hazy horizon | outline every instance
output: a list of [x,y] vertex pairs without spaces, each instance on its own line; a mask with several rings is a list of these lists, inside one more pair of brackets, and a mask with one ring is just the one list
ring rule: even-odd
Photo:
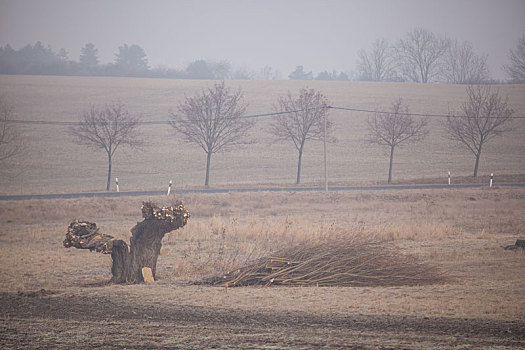
[[137,44],[145,50],[151,68],[162,66],[181,69],[196,59],[226,60],[236,68],[246,68],[253,71],[269,66],[279,71],[284,79],[298,65],[303,65],[305,70],[315,72],[335,70],[350,73],[354,71],[358,50],[369,48],[376,38],[386,38],[390,43],[394,43],[415,27],[422,27],[433,32],[463,41],[470,41],[478,54],[486,54],[493,79],[505,79],[501,66],[506,62],[509,49],[514,48],[520,36],[525,33],[525,0],[490,1],[463,0],[429,1],[406,0],[392,1],[385,0],[357,1],[329,0],[325,1],[301,0],[280,1],[276,0],[257,1],[245,0],[148,1],[124,0],[104,1],[48,0],[44,1],[26,0],[0,0],[0,46],[10,45],[16,49],[39,41],[55,50],[66,49],[69,59],[78,61],[81,47],[90,42],[97,47],[101,64],[113,62],[119,46]]

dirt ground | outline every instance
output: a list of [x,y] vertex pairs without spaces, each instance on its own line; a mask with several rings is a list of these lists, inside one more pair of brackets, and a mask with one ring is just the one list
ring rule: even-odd
[[525,329],[524,322],[442,317],[425,317],[390,315],[365,315],[351,312],[324,314],[302,311],[260,310],[256,305],[250,310],[233,308],[229,305],[211,308],[190,305],[164,304],[155,304],[147,299],[137,303],[109,296],[61,295],[39,292],[14,294],[3,293],[0,298],[2,305],[2,348],[73,348],[77,347],[138,349],[163,347],[192,349],[221,348],[259,348],[263,349],[280,348],[379,348],[390,349],[413,348],[488,348],[523,347],[525,343],[523,336]]
[[[253,194],[194,195],[185,199],[194,214],[188,227],[165,237],[158,265],[158,280],[152,284],[130,285],[109,285],[111,262],[110,256],[85,251],[63,248],[62,243],[68,221],[82,213],[84,218],[95,220],[100,228],[120,238],[129,237],[129,228],[140,219],[136,203],[142,199],[102,199],[13,201],[0,203],[0,261],[3,271],[0,287],[0,348],[69,349],[73,348],[130,349],[160,348],[201,349],[215,348],[280,349],[357,348],[362,349],[500,349],[525,348],[525,277],[525,252],[502,249],[525,235],[525,189],[502,189],[491,190],[471,189],[448,191],[423,191],[367,193]],[[284,221],[290,226],[284,234],[296,237],[315,226],[327,231],[333,225],[355,229],[362,226],[367,230],[386,232],[382,239],[440,269],[447,277],[444,282],[422,286],[375,287],[252,287],[224,288],[194,283],[210,272],[199,267],[218,263],[218,249],[248,250],[242,236],[258,243],[270,238],[265,230],[248,237],[247,227],[258,231],[257,220],[277,235],[277,227]],[[249,214],[253,217],[244,226],[234,221]],[[211,215],[223,209],[223,219]],[[221,224],[223,238],[214,233]]]

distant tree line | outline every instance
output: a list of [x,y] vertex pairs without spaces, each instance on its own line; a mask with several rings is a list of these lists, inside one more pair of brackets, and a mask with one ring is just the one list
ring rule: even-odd
[[292,72],[288,76],[290,80],[314,80],[312,79],[319,80],[350,80],[349,76],[343,72],[339,72],[339,73],[335,70],[331,72],[325,71],[319,73],[314,77],[313,72],[304,72],[304,66],[300,65]]
[[[87,43],[80,51],[79,61],[75,61],[68,58],[68,54],[64,48],[55,53],[50,46],[44,46],[40,41],[32,45],[27,45],[17,51],[9,45],[0,48],[0,74],[45,75],[116,76],[145,77],[186,79],[204,79],[217,80],[234,79],[245,80],[255,78],[255,74],[243,68],[234,70],[228,61],[207,61],[202,58],[189,63],[185,69],[175,69],[163,67],[150,68],[145,50],[138,45],[131,45],[125,44],[119,47],[113,62],[106,64],[100,64],[98,50],[93,43]],[[258,76],[265,79],[276,79],[276,72],[269,67],[265,67]]]
[[[359,51],[357,61],[357,80],[368,81],[409,81],[421,83],[442,82],[457,84],[479,84],[491,82],[491,76],[488,66],[487,55],[477,53],[469,41],[460,41],[435,34],[423,28],[415,28],[394,44],[389,44],[387,40],[382,38],[376,40],[369,49]],[[519,41],[516,49],[511,49],[509,53],[510,63],[503,67],[507,74],[509,81],[519,83],[525,82],[525,34]]]
[[[477,84],[493,82],[488,66],[486,54],[479,54],[469,41],[460,41],[435,34],[423,28],[415,28],[393,44],[382,38],[376,39],[368,49],[363,49],[358,52],[355,72],[350,77],[348,73],[326,70],[315,74],[311,71],[305,71],[303,64],[287,75],[290,80],[348,80],[371,81],[408,81],[421,83],[442,82],[457,84]],[[150,68],[145,50],[137,44],[119,46],[113,62],[106,64],[100,64],[97,47],[92,43],[88,43],[81,49],[79,61],[70,60],[65,49],[54,52],[50,46],[44,46],[40,41],[32,45],[27,45],[17,51],[9,45],[0,48],[0,74],[53,75],[123,76],[186,79],[220,80],[281,79],[281,74],[271,67],[267,66],[256,72],[243,68],[234,69],[228,61],[214,61],[199,59],[192,61],[183,70],[165,67]],[[519,39],[515,48],[509,50],[508,61],[503,67],[509,83],[525,83],[525,34]]]

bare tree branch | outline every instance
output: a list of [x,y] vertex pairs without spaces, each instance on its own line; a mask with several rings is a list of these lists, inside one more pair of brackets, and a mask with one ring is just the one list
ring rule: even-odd
[[483,85],[467,86],[467,95],[468,99],[462,106],[462,116],[451,115],[444,123],[444,128],[448,134],[448,138],[461,144],[467,148],[475,155],[476,159],[473,177],[477,176],[480,157],[483,147],[485,143],[509,130],[503,126],[510,121],[514,111],[508,105],[508,98],[503,99],[499,94],[499,91],[493,92],[490,86]]
[[70,132],[73,137],[74,142],[80,145],[84,145],[94,149],[104,149],[108,157],[108,173],[106,191],[110,188],[111,177],[112,159],[117,149],[121,146],[128,146],[134,148],[141,148],[144,144],[138,130],[138,124],[139,118],[129,114],[123,104],[117,103],[111,103],[101,107],[91,105],[89,109],[83,112],[79,125],[70,127]]
[[400,40],[396,46],[397,59],[400,65],[402,73],[409,79],[415,82],[419,82],[426,83],[432,81],[440,72],[441,61],[448,49],[450,42],[447,38],[437,36],[430,32],[422,28],[417,28],[412,31],[407,33],[405,38]]
[[367,81],[384,81],[392,79],[395,77],[395,63],[393,57],[394,52],[386,40],[387,39],[377,39],[373,44],[371,51],[368,52],[364,50],[359,51],[358,54],[357,67],[360,80]]
[[170,125],[189,142],[199,145],[207,155],[205,186],[209,186],[209,172],[211,155],[218,152],[225,151],[234,146],[247,143],[244,138],[250,128],[254,125],[254,121],[242,117],[246,110],[246,105],[242,103],[243,95],[241,90],[233,92],[223,82],[215,83],[213,88],[204,89],[201,94],[191,97],[187,97],[184,103],[177,107],[180,114],[170,113]]
[[525,83],[525,34],[523,34],[519,40],[517,45],[514,50],[510,49],[508,56],[510,61],[508,65],[504,65],[504,68],[509,78],[512,82],[519,83]]
[[392,178],[392,174],[393,156],[395,148],[404,144],[418,142],[422,140],[427,136],[428,132],[426,128],[428,123],[427,119],[415,120],[409,113],[408,107],[404,105],[402,99],[400,98],[392,103],[391,113],[377,113],[367,121],[368,124],[369,136],[367,140],[369,143],[376,144],[383,146],[388,146],[390,151],[390,163],[389,168],[388,183],[390,183]]
[[474,51],[471,44],[466,41],[461,44],[456,40],[450,42],[451,43],[446,54],[444,55],[442,71],[443,76],[447,82],[457,84],[479,84],[487,81],[490,77],[487,61],[487,55],[483,56],[478,56]]
[[13,109],[7,102],[3,96],[0,96],[0,163],[3,167],[7,167],[6,162],[9,160],[17,157],[25,151],[25,142],[21,130],[12,124],[14,117]]
[[[270,126],[270,132],[280,141],[292,141],[299,154],[297,177],[296,184],[300,183],[301,162],[304,146],[307,140],[322,140],[324,133],[324,120],[328,113],[328,99],[319,91],[304,88],[299,91],[299,95],[295,97],[289,92],[286,97],[281,97],[278,102],[278,111],[288,113],[278,115]],[[332,122],[327,119],[326,128],[328,134],[331,129]]]

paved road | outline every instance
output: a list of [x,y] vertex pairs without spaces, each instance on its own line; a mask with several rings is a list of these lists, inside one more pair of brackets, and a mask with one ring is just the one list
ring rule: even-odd
[[[154,196],[166,194],[166,191],[133,191],[129,192],[96,192],[74,193],[52,194],[6,195],[0,196],[0,200],[17,200],[40,199],[68,198],[97,197],[112,197],[135,196]],[[487,187],[487,184],[462,184],[451,185],[430,184],[426,185],[405,185],[371,186],[339,186],[329,187],[329,191],[363,191],[386,190],[401,190],[424,189],[466,188],[472,188]],[[177,194],[200,193],[209,193],[214,194],[219,193],[242,192],[300,192],[325,191],[323,187],[276,187],[274,188],[233,188],[211,189],[176,190]],[[525,187],[525,183],[511,183],[507,184],[498,184],[494,186],[511,187]]]

